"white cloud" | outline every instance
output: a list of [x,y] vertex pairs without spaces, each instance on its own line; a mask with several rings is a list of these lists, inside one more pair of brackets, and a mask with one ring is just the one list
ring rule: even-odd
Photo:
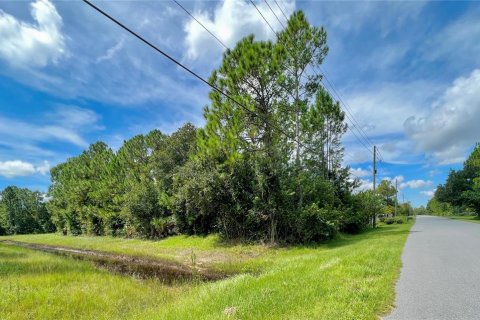
[[107,50],[105,54],[97,58],[96,61],[97,64],[103,61],[111,60],[116,53],[117,52],[123,48],[125,40],[123,38],[119,41],[113,46]]
[[399,190],[407,188],[416,189],[428,186],[430,186],[433,182],[429,180],[416,179],[405,181],[405,177],[401,175],[398,175],[393,178],[387,177],[383,177],[382,180],[386,180],[391,182],[394,187],[397,182]]
[[[385,83],[367,88],[360,87],[350,91],[349,96],[345,99],[352,110],[353,115],[362,128],[369,137],[397,134],[403,133],[404,129],[403,125],[408,116],[414,114],[422,114],[422,110],[418,108],[427,101],[429,97],[428,94],[434,94],[437,89],[434,84],[421,81],[413,81],[408,83]],[[348,133],[346,138],[351,140],[355,138],[351,133]]]
[[[62,106],[56,108],[54,113],[47,113],[44,120],[42,116],[36,121],[24,121],[13,118],[4,117],[0,116],[0,135],[2,139],[14,141],[17,146],[28,145],[32,143],[44,142],[61,141],[82,147],[88,146],[88,143],[83,136],[88,131],[103,129],[96,124],[100,117],[94,111],[74,106]],[[48,123],[34,123],[37,122],[47,122]],[[17,148],[11,144],[8,144],[12,147]]]
[[[375,26],[384,38],[395,29],[400,28],[416,19],[421,12],[427,1],[397,2],[390,2],[386,3],[378,2],[364,2],[358,3],[356,2],[348,3],[340,1],[334,2],[319,2],[324,5],[316,12],[319,16],[319,21],[325,21],[328,26],[347,32],[358,32],[360,26],[375,21]],[[313,10],[318,8],[318,2],[312,1]]]
[[367,179],[359,179],[359,186],[353,191],[356,193],[369,190],[373,190],[373,182]]
[[39,166],[36,167],[36,171],[41,174],[44,175],[45,175],[50,171],[51,167],[50,163],[47,161],[43,161],[43,164]]
[[400,175],[399,175],[392,178],[388,177],[384,177],[380,180],[385,180],[389,181],[393,184],[395,185],[396,180],[397,182],[397,183],[401,184],[404,180],[405,179],[404,176]]
[[363,169],[359,167],[360,168],[350,168],[350,174],[354,176],[359,178],[371,175],[373,173],[369,170]]
[[421,188],[432,185],[432,181],[428,180],[425,180],[420,179],[416,180],[411,180],[400,184],[399,188],[402,189],[407,188],[416,189]]
[[439,100],[434,103],[429,114],[425,116],[413,116],[407,119],[404,124],[405,130],[408,135],[415,143],[418,150],[432,155],[436,161],[442,164],[458,163],[463,161],[465,153],[479,139],[480,107],[480,69],[476,69],[467,77],[461,77],[455,80],[451,86],[446,90]]
[[14,140],[21,142],[22,141],[52,141],[50,140],[64,141],[83,147],[87,146],[88,144],[80,134],[70,129],[55,125],[38,125],[13,119],[12,118],[0,117],[0,134],[10,137]]
[[73,105],[62,105],[55,108],[54,112],[47,114],[47,116],[51,121],[64,127],[73,128],[85,127],[86,126],[90,127],[93,125],[97,129],[101,128],[94,125],[100,120],[100,117],[95,111]]
[[[271,30],[257,11],[253,5],[246,1],[230,0],[225,0],[215,7],[213,14],[207,11],[197,10],[192,13],[199,21],[222,41],[228,47],[233,47],[238,40],[249,34],[255,34],[256,38],[261,40],[274,38],[275,34]],[[195,21],[189,18],[185,25],[187,53],[186,57],[191,60],[201,57],[211,56],[215,54],[220,57],[219,53],[225,50],[216,40]],[[279,31],[282,27],[266,4],[262,2],[256,4],[259,10],[275,31]],[[287,1],[282,3],[284,13],[288,16],[295,10],[295,1]],[[284,25],[285,20],[281,11],[276,6],[272,5],[270,7],[281,20]]]
[[11,161],[3,161],[5,162],[0,161],[0,176],[5,176],[3,177],[10,178],[24,176],[28,176],[37,173],[44,175],[50,170],[50,165],[48,161],[44,161],[42,165],[35,167],[33,164],[19,160],[15,160]]
[[31,14],[36,23],[32,24],[19,20],[0,9],[0,56],[13,66],[44,66],[51,62],[55,63],[66,51],[65,38],[61,31],[62,23],[62,19],[55,7],[49,0],[37,0],[31,4]]
[[18,160],[13,160],[15,161],[10,161],[0,162],[0,175],[9,178],[20,176],[25,176],[30,175],[35,173],[35,169],[34,166],[30,163],[25,162]]
[[469,67],[476,65],[480,62],[480,42],[476,40],[480,38],[480,19],[478,18],[480,13],[479,7],[468,9],[465,14],[460,16],[456,21],[448,24],[427,42],[424,46],[423,54],[426,59],[432,61],[445,60],[449,62],[445,64],[446,68],[458,67],[460,66]]
[[425,196],[432,197],[433,197],[435,192],[435,189],[431,190],[428,190],[422,191],[419,193]]

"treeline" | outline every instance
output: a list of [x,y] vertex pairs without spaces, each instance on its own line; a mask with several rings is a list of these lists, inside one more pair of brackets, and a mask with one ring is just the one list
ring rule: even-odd
[[38,233],[52,232],[55,231],[55,225],[51,222],[50,213],[46,210],[44,195],[39,192],[20,188],[13,186],[8,186],[0,194],[0,235]]
[[385,179],[380,182],[376,189],[376,192],[383,202],[383,208],[381,212],[384,216],[388,217],[403,216],[409,216],[414,215],[414,210],[409,202],[401,203],[398,202],[398,191],[391,181]]
[[103,142],[95,143],[81,154],[52,169],[48,208],[58,230],[66,234],[86,234],[157,238],[177,233],[202,234],[217,232],[227,239],[242,239],[275,242],[311,242],[332,238],[338,230],[357,233],[372,225],[373,214],[381,211],[383,204],[379,197],[368,192],[353,194],[357,182],[350,178],[348,168],[342,168],[343,150],[341,139],[347,128],[344,114],[339,105],[321,85],[321,77],[306,72],[321,65],[328,51],[325,30],[309,24],[300,10],[292,15],[285,30],[279,33],[276,41],[256,41],[253,36],[246,37],[231,50],[225,51],[220,68],[213,71],[209,81],[218,89],[209,93],[211,104],[204,109],[206,126],[198,129],[188,123],[169,136],[157,130],[130,139],[115,153]]
[[480,213],[480,144],[477,144],[467,160],[464,162],[463,169],[457,170],[451,170],[445,183],[438,186],[433,197],[427,204],[427,209],[430,214],[443,216],[450,215],[464,215],[469,214],[478,216]]

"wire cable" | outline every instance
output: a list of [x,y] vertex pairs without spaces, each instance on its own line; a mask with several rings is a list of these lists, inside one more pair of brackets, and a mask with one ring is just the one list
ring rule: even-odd
[[[128,27],[103,10],[92,3],[88,0],[81,0],[98,12],[123,29],[144,43],[187,72],[199,80],[227,98],[228,99],[236,104],[243,109],[248,113],[257,117],[262,118],[262,117],[244,105],[239,102],[230,95],[219,88],[215,85],[210,83],[204,78],[197,73],[190,69],[186,66],[170,55],[162,50]],[[288,138],[298,143],[300,146],[313,153],[317,152],[299,141],[292,137],[286,132],[277,126],[271,123],[265,119],[261,119],[267,123],[279,132]]]
[[[250,2],[255,8],[259,14],[271,30],[272,32],[278,36],[278,33],[276,32],[257,6],[253,1],[254,0],[249,0]],[[369,152],[371,152],[370,147],[364,142],[365,138],[361,138],[354,132],[356,131],[351,130],[351,131],[357,139],[368,151]],[[345,115],[349,121],[350,121],[353,126],[359,133],[361,135],[359,130],[355,124],[355,122],[351,119],[349,114],[345,112]],[[279,21],[278,17],[272,9],[268,4],[267,0],[263,0],[265,1],[272,12]],[[314,68],[312,68],[313,72],[318,76],[319,76],[317,72],[316,72]],[[285,15],[282,10],[283,15],[285,16]],[[366,140],[368,144],[369,144],[368,140]],[[342,101],[339,102],[343,103]],[[278,7],[278,2],[277,5]]]

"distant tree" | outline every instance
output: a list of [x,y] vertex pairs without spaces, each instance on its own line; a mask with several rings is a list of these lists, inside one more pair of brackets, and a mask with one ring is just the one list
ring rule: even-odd
[[15,234],[38,233],[49,232],[53,231],[53,226],[50,219],[50,216],[46,210],[41,193],[19,188],[14,186],[8,186],[1,192],[0,209],[0,234]]
[[453,215],[453,210],[452,206],[448,203],[443,202],[439,201],[436,197],[431,198],[428,203],[426,208],[428,212],[432,215],[439,216],[444,216]]
[[186,124],[170,136],[164,134],[155,129],[146,135],[137,135],[125,142],[116,154],[103,141],[93,144],[79,156],[71,158],[51,170],[52,183],[49,193],[52,198],[47,205],[58,230],[64,233],[103,235],[101,234],[136,236],[155,238],[163,237],[175,232],[172,205],[172,185],[173,175],[179,167],[183,166],[195,150],[196,142],[196,129],[190,124]]
[[417,215],[428,215],[430,214],[425,206],[419,206],[421,207],[414,208],[414,214]]
[[458,171],[451,170],[445,183],[438,186],[435,192],[432,205],[435,209],[439,209],[437,203],[440,203],[448,205],[449,213],[454,214],[465,214],[473,211],[478,215],[480,212],[480,146],[478,143],[468,158],[464,163],[464,167]]
[[395,198],[397,193],[395,186],[394,187],[390,180],[382,180],[376,189],[377,194],[378,194],[382,197],[385,204],[390,206],[394,206],[395,202]]

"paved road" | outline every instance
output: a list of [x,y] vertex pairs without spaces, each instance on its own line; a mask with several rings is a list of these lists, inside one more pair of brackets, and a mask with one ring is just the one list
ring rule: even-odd
[[396,309],[384,320],[418,320],[423,319],[442,320],[469,319],[476,320],[480,319],[480,224],[473,223],[437,217],[419,216],[407,240],[402,256],[403,266],[399,280],[397,284]]

